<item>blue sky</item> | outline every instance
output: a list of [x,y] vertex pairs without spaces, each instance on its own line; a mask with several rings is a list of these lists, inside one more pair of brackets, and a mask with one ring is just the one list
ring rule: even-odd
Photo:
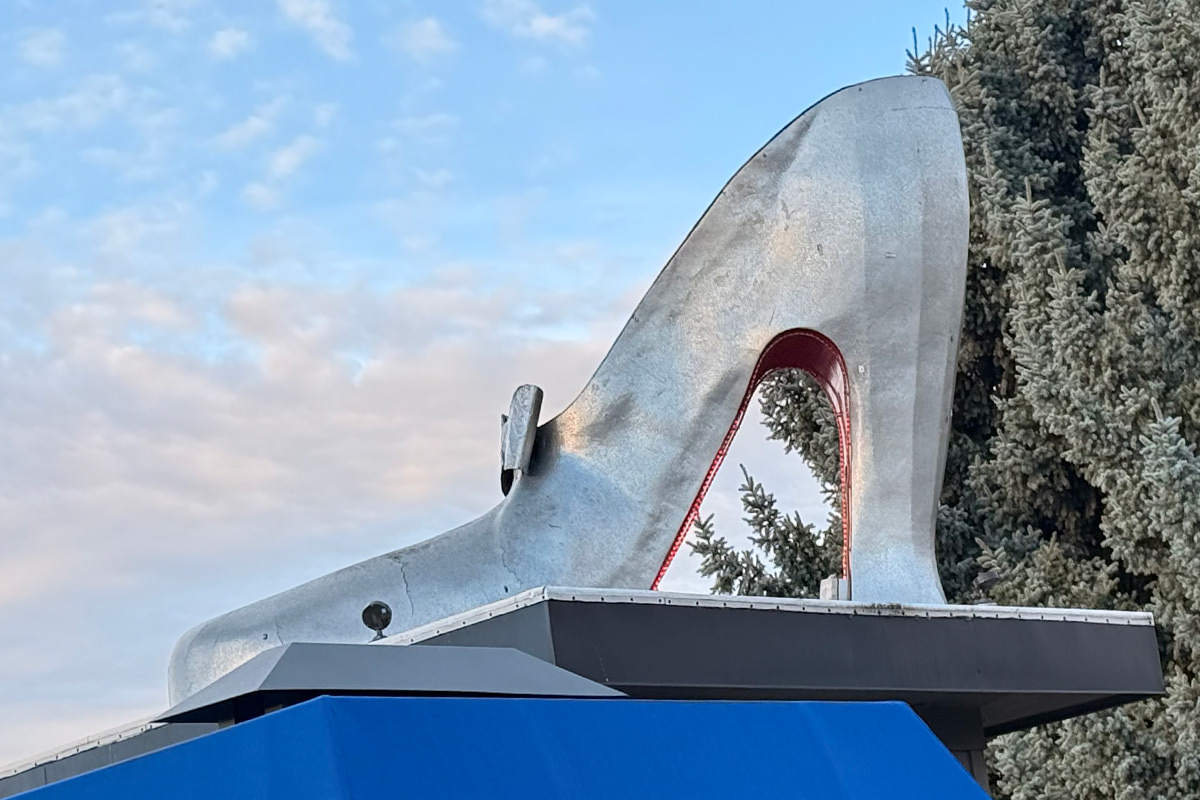
[[[573,398],[660,267],[728,177],[773,133],[818,98],[848,83],[902,72],[914,25],[923,40],[945,17],[945,2],[601,2],[490,0],[451,3],[330,0],[57,0],[0,6],[0,617],[0,764],[155,711],[165,703],[165,660],[175,637],[196,622],[346,564],[425,538],[482,512],[497,500],[497,418],[519,382],[544,386],[549,417]],[[824,513],[802,469],[751,434],[741,436],[709,509],[736,523],[736,463],[741,459],[811,518]],[[665,588],[704,590],[686,558],[672,571]]]

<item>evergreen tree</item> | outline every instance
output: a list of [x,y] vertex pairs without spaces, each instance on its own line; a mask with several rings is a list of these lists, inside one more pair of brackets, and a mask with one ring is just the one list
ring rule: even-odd
[[[1194,446],[1200,436],[1200,1],[1190,0],[969,0],[969,25],[938,30],[925,53],[911,53],[910,70],[943,79],[955,100],[962,124],[972,203],[968,281],[948,463],[938,527],[939,565],[951,601],[983,599],[974,577],[986,569],[1000,577],[986,595],[1003,604],[1149,610],[1156,614],[1168,696],[999,738],[989,748],[997,795],[1015,798],[1200,798],[1200,464]],[[747,475],[743,498],[754,533],[752,552],[735,552],[705,520],[696,547],[717,590],[812,596],[815,574],[833,574],[840,521],[819,532],[776,509],[774,499]],[[838,477],[833,417],[818,389],[805,376],[778,374],[765,385],[763,407],[771,435],[803,456],[832,494]]]

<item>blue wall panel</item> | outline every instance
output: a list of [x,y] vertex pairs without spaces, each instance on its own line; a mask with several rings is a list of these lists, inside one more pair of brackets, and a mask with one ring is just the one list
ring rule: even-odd
[[325,697],[19,796],[31,800],[171,799],[176,800],[372,800],[390,798],[631,798],[644,796],[693,798],[808,797],[835,800],[866,798],[985,798],[983,792],[912,711],[903,703],[733,702],[479,698],[417,698]]

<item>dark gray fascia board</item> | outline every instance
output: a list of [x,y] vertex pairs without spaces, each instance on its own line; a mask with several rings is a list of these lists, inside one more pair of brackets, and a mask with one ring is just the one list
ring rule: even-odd
[[1153,618],[1147,613],[981,606],[880,606],[831,601],[689,595],[633,591],[543,588],[385,640],[381,644],[516,646],[591,680],[641,698],[726,699],[902,700],[919,709],[950,708],[978,710],[986,734],[991,736],[1159,695],[1164,691]]

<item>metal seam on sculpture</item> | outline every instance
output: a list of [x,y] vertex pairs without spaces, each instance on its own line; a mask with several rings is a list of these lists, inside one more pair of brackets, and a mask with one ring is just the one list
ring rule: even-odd
[[838,347],[822,333],[808,329],[798,329],[784,332],[776,336],[762,349],[737,412],[666,555],[650,588],[656,590],[698,516],[704,498],[732,443],[755,391],[766,375],[775,370],[788,367],[768,365],[768,358],[774,349],[791,339],[801,338],[810,340],[832,357],[841,370],[841,392],[829,385],[828,375],[819,377],[806,368],[794,364],[789,368],[800,368],[817,378],[832,404],[839,435],[839,476],[841,485],[842,525],[843,544],[842,553],[842,578],[849,578],[849,554],[851,542],[850,509],[850,479],[848,466],[851,455],[849,414],[844,410],[849,399],[849,379],[844,360]]

